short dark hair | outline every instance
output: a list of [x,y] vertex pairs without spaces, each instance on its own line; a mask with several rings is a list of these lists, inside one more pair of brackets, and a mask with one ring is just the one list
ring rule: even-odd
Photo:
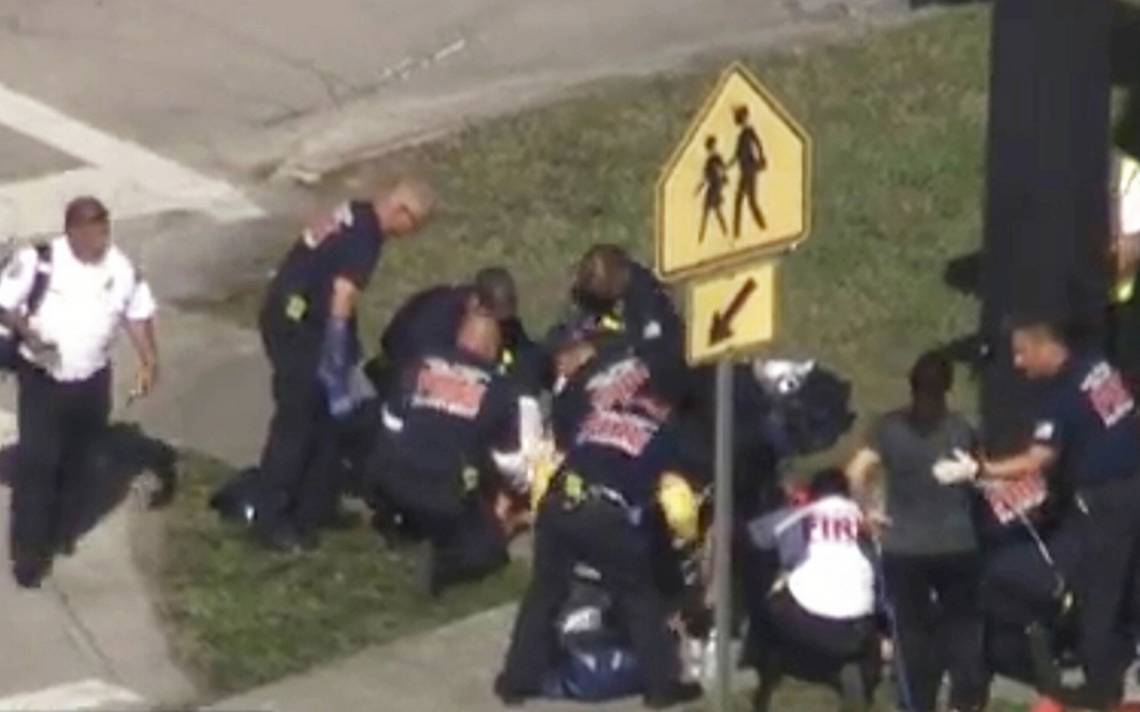
[[98,199],[92,196],[80,196],[70,201],[66,207],[64,223],[66,229],[92,223],[102,223],[109,220],[109,212],[105,205]]
[[579,294],[610,300],[618,298],[625,285],[628,275],[630,257],[626,251],[617,245],[609,244],[600,244],[592,247],[586,252],[579,264],[575,284],[575,291]]
[[942,350],[933,350],[921,354],[910,370],[909,381],[913,393],[928,396],[943,396],[951,390],[954,382],[953,367],[947,355]]
[[843,470],[837,467],[828,467],[815,472],[811,478],[808,488],[809,493],[814,500],[827,496],[850,496],[850,484]]
[[515,282],[510,272],[505,268],[496,266],[483,269],[478,272],[474,279],[475,293],[481,305],[489,309],[497,311],[501,310],[513,312],[517,309],[517,292]]

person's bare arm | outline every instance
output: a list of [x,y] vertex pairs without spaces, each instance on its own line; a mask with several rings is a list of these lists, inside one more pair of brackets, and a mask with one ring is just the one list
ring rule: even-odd
[[158,348],[153,319],[126,320],[125,328],[140,362],[140,367],[132,397],[143,397],[149,394],[158,383]]
[[338,277],[334,280],[330,311],[330,315],[335,319],[347,320],[353,315],[360,290],[350,279],[343,277]]
[[1034,444],[1021,454],[993,461],[983,461],[980,476],[984,478],[1008,480],[1016,480],[1043,471],[1049,467],[1056,461],[1057,453],[1053,448],[1042,444]]
[[870,447],[866,446],[859,449],[846,466],[845,471],[857,500],[863,502],[867,500],[870,491],[876,482],[881,469],[882,462],[879,453]]

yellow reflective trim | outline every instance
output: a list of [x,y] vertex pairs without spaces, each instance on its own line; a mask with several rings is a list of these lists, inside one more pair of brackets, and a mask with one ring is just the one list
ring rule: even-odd
[[624,325],[622,321],[612,316],[606,315],[600,321],[601,328],[611,331],[621,331],[624,329]]

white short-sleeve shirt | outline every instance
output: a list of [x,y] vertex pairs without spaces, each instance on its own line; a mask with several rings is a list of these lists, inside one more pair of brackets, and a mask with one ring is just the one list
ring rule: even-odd
[[[154,317],[156,305],[150,289],[127,257],[114,246],[110,246],[100,263],[82,263],[73,253],[66,237],[62,236],[51,241],[51,270],[47,288],[37,311],[29,321],[30,326],[43,340],[56,346],[58,357],[51,363],[40,364],[58,381],[80,381],[91,377],[109,364],[111,348],[118,329],[125,320],[142,321]],[[23,308],[31,291],[39,259],[34,248],[29,247],[18,251],[0,278],[0,308],[9,311]]]
[[805,527],[806,551],[802,559],[789,574],[788,586],[796,601],[808,612],[829,619],[852,619],[870,615],[874,609],[874,570],[859,542],[864,520],[860,507],[852,500],[841,497],[826,497],[798,511],[796,525]]

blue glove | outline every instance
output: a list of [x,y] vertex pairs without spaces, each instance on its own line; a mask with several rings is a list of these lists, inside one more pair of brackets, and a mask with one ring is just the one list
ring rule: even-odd
[[349,387],[348,324],[346,320],[330,318],[326,330],[318,366],[318,380],[324,385],[329,404],[329,412],[335,418],[340,419],[351,413],[356,404]]

